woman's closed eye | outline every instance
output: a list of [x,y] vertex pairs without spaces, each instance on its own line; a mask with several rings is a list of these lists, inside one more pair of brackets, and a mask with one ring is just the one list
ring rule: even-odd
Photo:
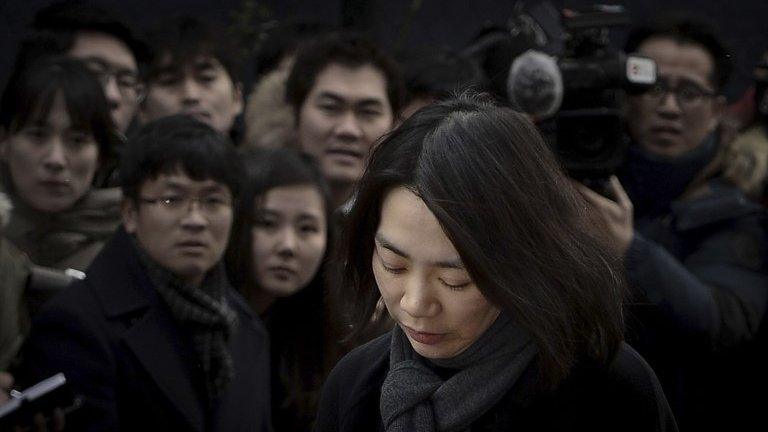
[[445,286],[450,289],[458,291],[463,289],[471,285],[472,281],[470,281],[458,282],[458,283],[441,278],[440,277],[440,282]]
[[382,268],[386,271],[393,274],[401,274],[405,272],[405,267],[402,267],[392,266],[385,264],[382,260]]
[[379,261],[383,269],[388,272],[394,274],[401,274],[406,271],[406,267],[403,265],[397,264],[393,262],[387,262],[379,255]]

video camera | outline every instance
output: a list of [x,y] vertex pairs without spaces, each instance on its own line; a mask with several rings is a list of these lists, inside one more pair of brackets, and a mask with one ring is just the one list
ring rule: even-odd
[[620,107],[624,91],[639,93],[656,81],[656,64],[648,58],[627,55],[610,45],[609,29],[629,25],[629,17],[622,7],[598,5],[587,11],[557,11],[550,2],[518,2],[506,28],[485,32],[466,52],[478,60],[486,72],[494,90],[505,97],[516,109],[528,113],[538,125],[570,176],[587,184],[601,182],[615,172],[624,160],[627,146]]

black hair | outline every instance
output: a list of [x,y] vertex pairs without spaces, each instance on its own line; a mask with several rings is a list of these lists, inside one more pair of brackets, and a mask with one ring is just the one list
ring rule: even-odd
[[81,60],[59,56],[40,58],[31,63],[15,68],[4,91],[0,100],[0,124],[5,134],[12,135],[33,122],[46,119],[57,95],[62,95],[71,124],[76,129],[92,134],[98,146],[100,166],[112,161],[114,148],[117,138],[108,103],[101,86],[96,77]]
[[[320,170],[311,158],[294,150],[282,148],[278,149],[257,149],[248,151],[243,157],[246,173],[242,182],[242,189],[237,206],[229,244],[225,257],[227,272],[234,287],[247,296],[248,291],[260,289],[254,277],[252,230],[255,222],[257,206],[266,193],[275,188],[284,186],[307,185],[315,188],[321,194],[327,226],[327,239],[326,254],[319,269],[306,286],[296,293],[287,297],[277,299],[270,307],[265,321],[270,334],[274,405],[284,407],[273,414],[276,429],[297,429],[288,425],[301,424],[306,425],[314,416],[326,359],[326,321],[324,264],[331,244],[332,230],[330,193]],[[290,410],[290,418],[285,417],[286,410]]]
[[233,270],[229,272],[231,282],[238,289],[258,286],[253,277],[250,231],[256,216],[254,201],[272,189],[280,186],[309,185],[316,188],[323,199],[326,220],[330,223],[332,208],[329,189],[319,169],[311,157],[287,148],[279,149],[251,149],[241,156],[246,173],[241,182],[241,192],[233,225],[228,258],[228,262]]
[[309,42],[300,48],[296,57],[294,65],[286,82],[286,100],[293,107],[296,117],[315,83],[317,77],[329,64],[339,64],[346,67],[354,68],[370,65],[380,71],[385,77],[387,98],[394,116],[398,114],[403,105],[404,91],[401,75],[398,66],[392,58],[386,54],[374,43],[362,35],[354,33],[333,33]]
[[316,37],[329,31],[327,27],[319,23],[315,23],[295,22],[297,23],[283,23],[267,31],[263,34],[263,38],[254,57],[254,65],[253,70],[256,78],[263,76],[277,68],[282,60],[288,56],[294,55],[302,44],[307,42],[312,37]]
[[192,16],[184,15],[178,15],[163,20],[147,33],[146,38],[149,47],[148,66],[146,74],[146,80],[149,84],[161,72],[170,66],[180,68],[194,63],[198,56],[209,56],[221,63],[233,83],[239,83],[242,79],[242,63],[238,55],[237,47],[233,46],[230,39],[221,37],[224,33],[217,27]]
[[32,30],[47,33],[53,43],[48,46],[55,50],[54,54],[64,54],[72,48],[79,32],[88,31],[107,34],[123,42],[132,53],[136,61],[140,65],[144,62],[146,55],[146,46],[137,38],[125,21],[111,11],[90,2],[79,0],[68,0],[55,2],[38,11],[33,18]]
[[653,38],[661,38],[670,39],[680,44],[698,45],[708,52],[713,61],[713,72],[710,78],[718,91],[722,90],[730,77],[733,67],[732,56],[721,40],[714,27],[705,22],[675,15],[670,15],[656,21],[640,25],[630,30],[625,46],[625,51],[629,53],[637,52],[641,45],[647,40]]
[[402,62],[405,80],[406,96],[406,103],[410,103],[414,99],[421,97],[430,97],[436,100],[442,100],[468,89],[473,89],[480,92],[487,88],[488,84],[483,72],[477,63],[452,51],[445,51],[437,54],[424,55],[424,53],[410,55]]
[[490,302],[504,311],[532,336],[538,348],[543,382],[554,385],[566,376],[577,361],[586,357],[606,362],[613,356],[623,338],[622,304],[624,293],[619,262],[589,220],[586,204],[560,169],[554,156],[534,126],[522,114],[495,105],[478,96],[465,95],[457,99],[436,103],[420,110],[393,131],[374,149],[367,169],[358,186],[355,203],[343,228],[336,261],[341,271],[340,296],[351,300],[349,311],[357,334],[364,332],[370,324],[380,297],[372,271],[371,261],[384,197],[394,188],[405,187],[421,198],[436,218],[455,247],[477,287]]
[[181,170],[191,178],[198,181],[210,179],[226,186],[235,199],[239,191],[239,181],[242,172],[240,160],[230,140],[206,124],[186,115],[174,115],[152,121],[142,126],[128,142],[121,158],[119,176],[124,198],[137,202],[139,197],[140,189],[147,180],[154,179],[163,174],[169,174]]

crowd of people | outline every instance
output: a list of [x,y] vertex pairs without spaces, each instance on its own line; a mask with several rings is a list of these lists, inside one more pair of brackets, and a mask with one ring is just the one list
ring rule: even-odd
[[[532,116],[519,112],[490,86],[479,65],[451,52],[399,61],[362,33],[307,28],[267,40],[252,88],[245,88],[241,53],[200,17],[175,16],[140,34],[104,8],[65,0],[37,12],[0,99],[0,427],[41,430],[325,431],[610,430],[652,431],[761,430],[767,427],[768,345],[765,314],[768,301],[766,202],[768,102],[766,65],[757,66],[748,119],[735,124],[722,91],[732,71],[731,55],[715,31],[701,22],[677,18],[638,25],[630,31],[624,50],[655,61],[656,83],[627,91],[622,101],[627,153],[601,192],[569,177]],[[71,396],[44,404],[22,391],[62,372]]]

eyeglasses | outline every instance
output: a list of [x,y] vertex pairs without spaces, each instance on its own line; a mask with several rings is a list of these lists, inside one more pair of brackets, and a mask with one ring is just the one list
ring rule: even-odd
[[197,203],[200,212],[208,216],[217,216],[221,214],[225,211],[232,208],[232,201],[229,197],[215,196],[196,197],[184,196],[169,196],[167,197],[152,198],[146,197],[140,197],[140,202],[157,206],[170,214],[177,216],[187,214],[191,211],[193,203]]
[[111,79],[114,79],[119,92],[123,96],[134,96],[138,98],[142,97],[143,93],[143,86],[138,77],[137,73],[127,70],[120,70],[113,68],[104,62],[96,59],[92,59],[85,62],[89,69],[95,74],[101,85],[106,87],[109,83]]
[[672,93],[675,97],[676,101],[681,108],[685,110],[697,108],[706,100],[716,95],[714,91],[705,89],[695,83],[687,81],[681,81],[678,85],[673,87],[665,80],[659,80],[643,94],[658,103],[664,100],[668,94]]

